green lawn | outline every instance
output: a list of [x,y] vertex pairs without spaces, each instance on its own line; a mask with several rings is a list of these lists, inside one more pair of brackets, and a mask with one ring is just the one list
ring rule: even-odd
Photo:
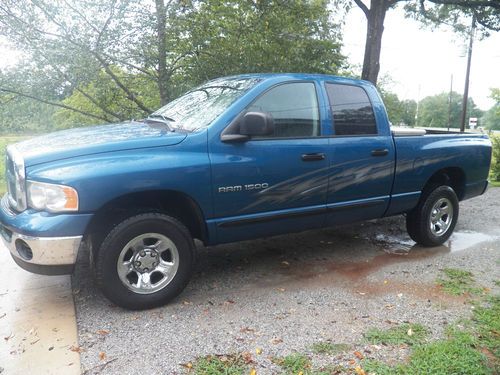
[[17,142],[26,138],[25,136],[0,136],[0,154],[1,152],[0,161],[0,197],[6,191],[5,170],[5,159],[4,155],[6,146],[9,144]]

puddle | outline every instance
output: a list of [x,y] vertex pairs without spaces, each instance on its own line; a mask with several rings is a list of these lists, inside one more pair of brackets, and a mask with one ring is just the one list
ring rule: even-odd
[[437,253],[458,252],[477,246],[486,242],[492,242],[498,240],[500,237],[472,231],[454,232],[450,238],[450,239],[440,246],[432,248],[424,248],[418,245],[413,241],[408,239],[402,238],[396,236],[381,234],[376,235],[372,242],[380,246],[382,251],[389,254],[400,255],[409,255],[416,252],[421,253],[425,249],[429,249],[433,252]]

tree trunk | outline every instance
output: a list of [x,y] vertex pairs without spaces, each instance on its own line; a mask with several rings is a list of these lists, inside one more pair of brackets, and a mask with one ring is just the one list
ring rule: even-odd
[[157,27],[158,49],[158,85],[160,96],[160,101],[162,106],[169,102],[168,83],[169,78],[168,75],[166,63],[167,52],[166,37],[166,9],[164,0],[155,0],[156,9]]
[[380,58],[382,37],[384,29],[384,22],[387,9],[387,0],[371,0],[371,7],[365,14],[367,18],[367,29],[365,49],[362,75],[362,79],[370,81],[376,85],[380,68]]

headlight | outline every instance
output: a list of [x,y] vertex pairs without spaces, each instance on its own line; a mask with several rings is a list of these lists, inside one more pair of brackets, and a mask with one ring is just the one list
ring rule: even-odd
[[37,210],[45,210],[51,212],[76,211],[78,210],[78,193],[74,188],[67,186],[31,181],[27,181],[27,194],[29,206]]

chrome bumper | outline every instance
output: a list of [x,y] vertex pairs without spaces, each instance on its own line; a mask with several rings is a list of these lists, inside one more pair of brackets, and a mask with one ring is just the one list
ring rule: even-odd
[[[11,231],[0,224],[0,237],[4,245],[10,252],[15,261],[22,267],[32,272],[39,273],[68,273],[73,267],[76,262],[78,252],[83,236],[63,237],[33,237],[20,234]],[[50,272],[51,267],[56,272]]]

